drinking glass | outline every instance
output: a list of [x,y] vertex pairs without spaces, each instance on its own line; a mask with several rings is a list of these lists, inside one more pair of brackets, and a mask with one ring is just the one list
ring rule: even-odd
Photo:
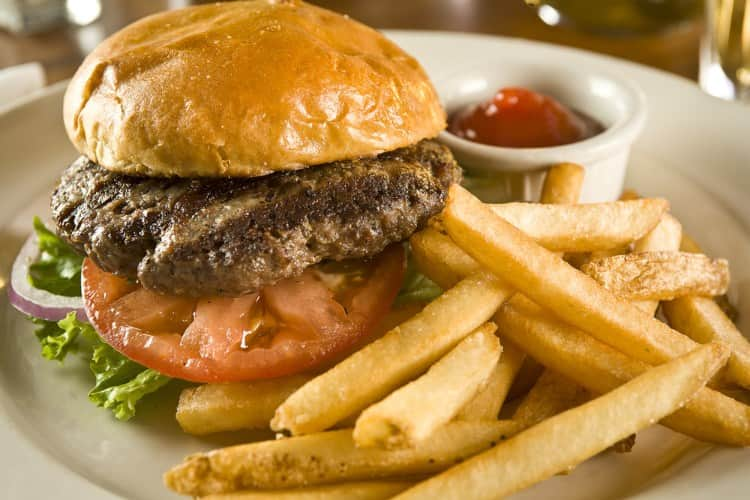
[[735,99],[750,103],[750,9],[748,0],[706,0],[706,30],[701,49],[700,83],[702,88],[710,94],[727,99]]

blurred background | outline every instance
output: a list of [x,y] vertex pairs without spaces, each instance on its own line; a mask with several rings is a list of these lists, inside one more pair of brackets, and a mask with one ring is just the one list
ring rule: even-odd
[[[695,80],[699,78],[700,43],[707,26],[715,28],[712,12],[724,9],[716,18],[729,28],[738,22],[740,35],[735,44],[727,34],[725,45],[738,45],[738,58],[724,57],[726,64],[720,64],[720,44],[704,43],[702,80],[722,78],[737,81],[750,54],[750,12],[745,20],[745,1],[733,0],[703,0],[453,0],[321,0],[312,2],[346,14],[379,29],[420,29],[477,32],[530,39],[586,49],[635,61]],[[198,3],[185,0],[0,0],[0,69],[36,60],[43,66],[48,84],[70,77],[86,54],[108,35],[136,19],[158,11]],[[720,82],[712,93],[732,97],[720,87],[728,82]],[[720,71],[709,74],[705,71],[712,63]]]

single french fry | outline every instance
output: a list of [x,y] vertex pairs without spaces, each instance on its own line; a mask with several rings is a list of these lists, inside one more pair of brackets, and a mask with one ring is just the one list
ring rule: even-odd
[[750,343],[712,299],[704,297],[682,297],[672,301],[662,303],[662,309],[670,325],[699,343],[718,342],[723,342],[730,346],[732,352],[727,367],[727,377],[746,388],[750,388]]
[[388,449],[410,447],[429,437],[437,428],[451,420],[459,411],[479,390],[486,381],[497,364],[501,351],[499,340],[494,334],[497,326],[492,323],[485,323],[462,341],[429,369],[424,375],[389,394],[386,398],[365,409],[357,420],[354,428],[353,435],[356,445],[362,447],[378,446]]
[[192,455],[163,475],[165,484],[176,493],[198,496],[250,489],[267,489],[290,488],[348,481],[406,477],[437,472],[490,447],[514,434],[518,428],[517,423],[510,421],[471,422],[458,421],[447,424],[436,431],[430,439],[412,448],[393,450],[377,448],[356,448],[351,429],[324,432],[289,438],[240,445]]
[[711,259],[701,254],[662,251],[654,252],[633,253],[593,260],[582,266],[581,271],[592,277],[603,286],[617,295],[632,300],[669,300],[690,295],[703,296],[716,296],[726,293],[729,283],[729,271],[728,262],[723,259]]
[[549,370],[545,370],[529,393],[525,396],[511,418],[524,428],[530,427],[544,420],[583,403],[592,398],[591,393],[573,381],[556,372]]
[[548,170],[544,181],[540,198],[540,202],[544,204],[577,204],[584,179],[584,170],[582,166],[571,163],[562,163],[553,166]]
[[[330,427],[342,419],[363,409],[423,372],[471,332],[487,321],[513,291],[489,273],[481,271],[468,277],[449,289],[409,320],[342,361],[331,369],[308,382],[293,394],[277,409],[270,426],[275,430],[287,429],[294,435],[321,431]],[[361,378],[366,374],[366,381]]]
[[392,329],[411,318],[422,310],[426,304],[418,301],[412,301],[393,306],[378,324],[371,338],[379,338]]
[[643,236],[656,226],[669,205],[666,200],[654,198],[625,201],[572,205],[555,205],[528,203],[508,203],[487,205],[495,214],[526,234],[540,245],[552,251],[569,252],[590,252],[621,247]]
[[177,422],[186,433],[196,435],[205,435],[211,433],[244,429],[268,429],[276,408],[292,393],[313,377],[309,375],[297,375],[281,378],[243,383],[217,384],[208,384],[187,388],[181,392],[176,413]]
[[661,366],[656,367],[616,389],[596,399],[546,420],[491,449],[441,474],[416,485],[394,498],[400,499],[492,499],[504,497],[574,466],[680,408],[696,391],[702,387],[727,359],[729,349],[719,344],[709,344]]
[[682,225],[671,215],[665,212],[657,225],[641,239],[634,242],[633,249],[633,253],[666,251],[675,252],[680,250],[680,243],[682,239]]
[[415,483],[408,481],[364,481],[338,484],[279,490],[251,490],[204,496],[200,500],[375,500],[388,499],[410,487]]
[[499,361],[490,376],[485,386],[463,407],[455,418],[459,420],[496,420],[516,376],[525,358],[525,354],[512,342],[503,341],[503,351]]
[[530,238],[500,217],[495,216],[489,208],[461,187],[455,185],[450,188],[448,202],[443,214],[443,221],[452,239],[476,260],[535,302],[543,304],[561,318],[595,336],[601,340],[632,356],[647,362],[656,364],[688,352],[696,347],[696,343],[603,288],[591,278],[570,266],[561,259],[538,245]]
[[[563,323],[523,297],[517,295],[499,310],[494,319],[506,338],[514,341],[530,355],[551,369],[564,375],[594,393],[606,393],[649,369],[649,365],[628,356],[597,340],[574,327]],[[750,446],[750,407],[709,388],[702,388],[681,410],[660,422],[664,425],[700,440],[736,446]]]

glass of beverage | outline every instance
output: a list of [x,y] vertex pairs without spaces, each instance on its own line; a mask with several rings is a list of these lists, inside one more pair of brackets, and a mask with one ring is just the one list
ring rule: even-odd
[[710,94],[727,99],[735,99],[750,103],[750,0],[706,0],[706,32],[701,49],[700,83],[703,89]]

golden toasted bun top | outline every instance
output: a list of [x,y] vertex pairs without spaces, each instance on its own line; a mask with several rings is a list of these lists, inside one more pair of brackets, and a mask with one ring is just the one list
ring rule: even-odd
[[68,136],[81,153],[102,166],[121,173],[161,176],[252,176],[389,151],[438,134],[445,126],[445,116],[435,91],[420,64],[379,33],[344,16],[297,1],[260,0],[207,5],[162,13],[137,21],[106,40],[87,57],[71,81],[64,98],[64,120]]

